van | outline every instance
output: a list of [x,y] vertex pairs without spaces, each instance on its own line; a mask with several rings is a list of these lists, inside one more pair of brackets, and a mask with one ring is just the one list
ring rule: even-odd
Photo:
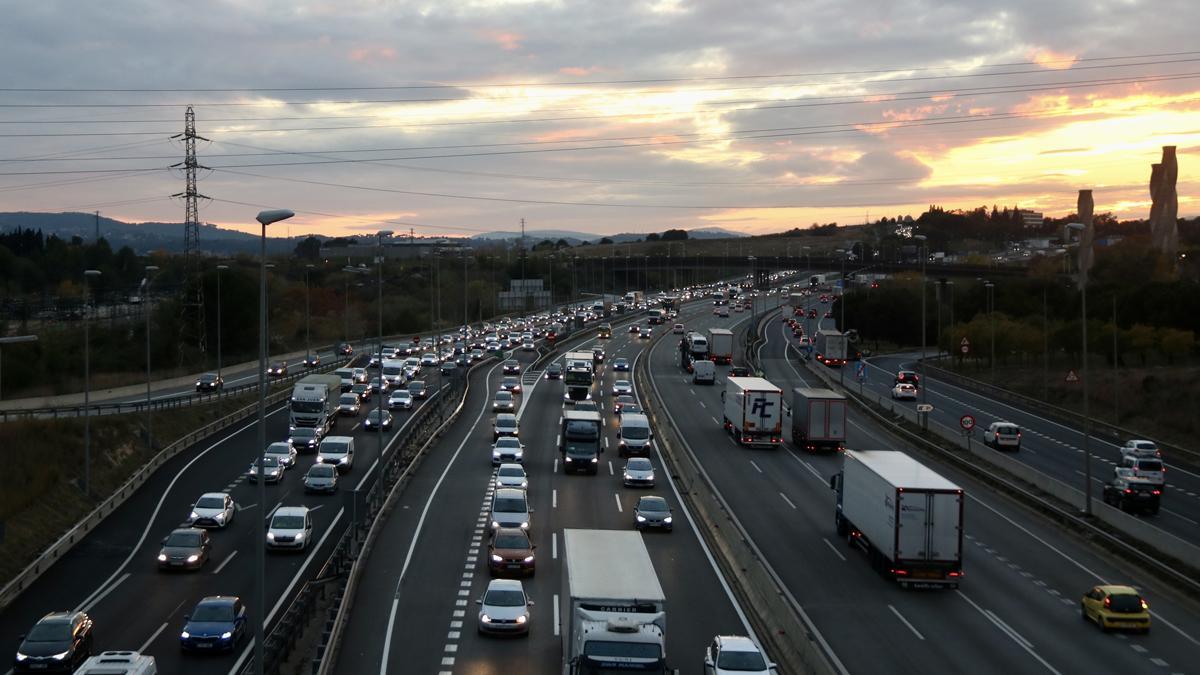
[[354,461],[355,439],[349,436],[328,436],[320,442],[318,454],[316,459],[316,463],[334,464],[340,472],[346,472],[351,469]]
[[273,549],[293,549],[302,551],[306,550],[313,533],[313,525],[308,507],[302,506],[281,506],[275,510],[270,519],[266,539],[267,547]]
[[135,651],[107,651],[89,658],[75,671],[76,675],[157,675],[156,661],[153,656],[143,655]]
[[334,374],[340,378],[341,391],[345,392],[350,390],[355,382],[354,371],[352,368],[342,368],[334,371]]
[[692,375],[694,384],[707,384],[711,385],[715,383],[715,366],[712,361],[706,360],[697,360],[692,362]]
[[382,377],[393,387],[403,383],[405,378],[404,367],[405,363],[398,360],[390,359],[383,361],[382,367]]
[[983,436],[985,445],[998,449],[1011,449],[1019,452],[1021,441],[1021,432],[1019,426],[1010,422],[998,421],[992,423],[984,432]]
[[624,457],[631,455],[648,454],[650,447],[650,443],[653,437],[648,419],[644,414],[629,413],[621,416],[618,433],[619,447],[619,456]]

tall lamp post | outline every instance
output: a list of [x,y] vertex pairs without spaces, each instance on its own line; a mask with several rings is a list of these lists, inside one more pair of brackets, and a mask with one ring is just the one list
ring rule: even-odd
[[[1085,487],[1084,512],[1087,516],[1092,514],[1091,504],[1092,498],[1090,443],[1090,413],[1088,367],[1088,354],[1086,290],[1087,286],[1084,270],[1080,269],[1080,277],[1082,340],[1082,354],[1083,360],[1080,374],[1083,398],[1084,430],[1082,448]],[[1080,231],[1081,237],[1080,248],[1083,246],[1082,238],[1084,227],[1081,223],[1068,223],[1067,228]]]
[[220,264],[216,266],[217,274],[216,273],[217,284],[217,377],[223,392],[222,359],[222,330],[221,287],[221,272],[228,269],[228,265]]
[[152,307],[150,291],[153,274],[160,269],[156,266],[145,266],[145,292],[143,298],[143,303],[145,314],[146,353],[146,424],[147,446],[148,450],[153,451],[151,396],[151,313]]
[[[922,279],[921,284],[921,358],[919,362],[921,403],[927,404],[927,392],[928,386],[925,368],[927,333],[926,320],[926,279],[927,239],[926,235],[914,234],[912,238],[921,242]],[[927,429],[928,413],[921,413],[922,430]]]
[[90,296],[90,285],[89,280],[102,275],[99,270],[90,269],[84,271],[84,372],[84,465],[83,492],[86,498],[91,495],[90,488],[90,314],[88,301]]
[[[384,439],[383,424],[384,415],[383,402],[384,393],[383,380],[383,354],[382,350],[383,330],[383,311],[382,298],[384,253],[383,248],[383,241],[385,237],[392,237],[393,231],[389,230],[381,230],[376,233],[377,263],[377,333],[378,337],[377,350],[379,357],[378,386],[379,388],[376,407],[377,411],[377,441],[378,457],[383,460]],[[357,494],[355,494],[353,504],[357,505]],[[354,519],[356,521],[357,510],[355,508]],[[429,308],[432,316],[433,308]],[[357,528],[357,521],[353,524]],[[433,337],[436,345],[436,336]]]
[[313,264],[305,264],[305,281],[306,299],[305,307],[306,329],[306,355],[304,365],[307,367],[312,364],[310,333],[311,317],[310,308],[310,286],[309,279],[311,270],[315,267]]
[[[267,287],[266,232],[268,225],[293,217],[293,210],[263,210],[255,218],[261,225],[260,246],[259,352],[257,430],[258,454],[258,467],[263,467],[265,463],[266,436],[265,432],[267,348]],[[256,546],[255,583],[254,656],[256,672],[260,675],[264,673],[264,634],[266,614],[265,603],[265,536],[256,530]],[[257,502],[265,512],[266,504],[265,478],[257,481]]]
[[[38,340],[38,336],[34,335],[26,335],[22,336],[0,337],[0,347],[7,344],[13,344],[35,342]],[[0,359],[0,366],[2,366],[2,359]],[[2,373],[2,368],[0,368],[0,373]]]
[[994,290],[995,284],[990,281],[985,281],[985,287],[987,291],[988,301],[988,309],[990,328],[990,355],[989,359],[990,371],[990,378],[993,384],[995,383],[995,327],[994,304]]

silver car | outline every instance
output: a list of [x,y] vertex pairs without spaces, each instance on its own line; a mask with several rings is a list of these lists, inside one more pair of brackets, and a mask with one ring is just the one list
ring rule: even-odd
[[256,459],[249,468],[247,474],[247,481],[251,483],[256,483],[260,474],[262,475],[265,483],[279,483],[283,476],[285,469],[275,457],[268,456],[262,458],[260,467],[260,462]]
[[526,596],[521,580],[509,579],[493,579],[489,583],[483,597],[476,601],[480,608],[478,616],[478,632],[483,633],[528,635],[530,614],[528,608],[535,603]]
[[271,517],[266,536],[267,547],[275,549],[280,548],[286,549],[305,550],[312,536],[313,527],[308,508],[303,506],[291,506],[287,507],[279,507]]
[[332,464],[313,464],[303,478],[304,491],[309,492],[336,493],[338,489],[338,469]]
[[279,464],[285,468],[290,468],[295,465],[297,457],[297,453],[294,447],[290,444],[286,442],[276,442],[270,444],[265,451],[265,456],[269,457],[273,457],[278,460]]
[[193,506],[188,519],[187,523],[196,527],[208,527],[223,528],[233,521],[236,511],[236,506],[231,496],[222,492],[203,493]]
[[498,391],[495,395],[493,403],[493,411],[502,412],[515,412],[515,406],[514,395],[508,391]]
[[356,416],[360,413],[361,405],[361,401],[358,394],[354,393],[344,393],[339,398],[339,414],[346,416]]
[[491,533],[502,527],[518,527],[524,530],[528,531],[530,527],[530,515],[532,511],[528,504],[525,490],[510,488],[501,488],[494,491],[491,509]]
[[623,484],[627,487],[655,487],[655,474],[653,466],[649,458],[641,457],[633,457],[627,461],[623,474]]
[[413,408],[413,398],[410,392],[406,389],[393,391],[388,401],[388,405],[389,409],[401,409],[408,410]]
[[497,439],[492,447],[492,461],[493,465],[499,465],[506,462],[512,462],[519,463],[523,462],[523,446],[516,436],[504,436]]
[[511,488],[526,489],[528,485],[527,475],[522,465],[515,463],[502,463],[497,470],[495,484],[497,488]]
[[633,387],[630,380],[615,380],[612,390],[613,396],[624,394],[633,394]]

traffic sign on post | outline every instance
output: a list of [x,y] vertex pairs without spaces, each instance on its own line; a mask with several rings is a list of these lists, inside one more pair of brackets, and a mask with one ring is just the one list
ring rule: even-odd
[[965,430],[969,431],[974,428],[975,424],[975,420],[973,416],[968,414],[964,415],[960,418],[960,426]]
[[965,355],[969,353],[970,349],[970,343],[968,339],[964,336],[960,343],[960,348],[961,352]]
[[934,405],[926,403],[916,404],[916,411],[920,413],[928,413],[933,411]]
[[1079,378],[1076,372],[1071,368],[1065,376],[1065,382],[1070,383],[1074,383],[1079,381]]

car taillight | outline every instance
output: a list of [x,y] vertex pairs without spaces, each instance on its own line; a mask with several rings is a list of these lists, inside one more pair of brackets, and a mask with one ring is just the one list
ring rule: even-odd
[[908,571],[903,569],[894,569],[893,568],[892,573],[897,576],[906,576],[908,573]]
[[952,578],[958,578],[963,576],[963,574],[959,571],[952,571],[948,573],[948,576]]
[[1161,494],[1161,491],[1156,489],[1152,491],[1152,494],[1157,496]]
[[1132,494],[1133,492],[1134,491],[1130,488],[1126,488],[1124,491],[1125,494]]

